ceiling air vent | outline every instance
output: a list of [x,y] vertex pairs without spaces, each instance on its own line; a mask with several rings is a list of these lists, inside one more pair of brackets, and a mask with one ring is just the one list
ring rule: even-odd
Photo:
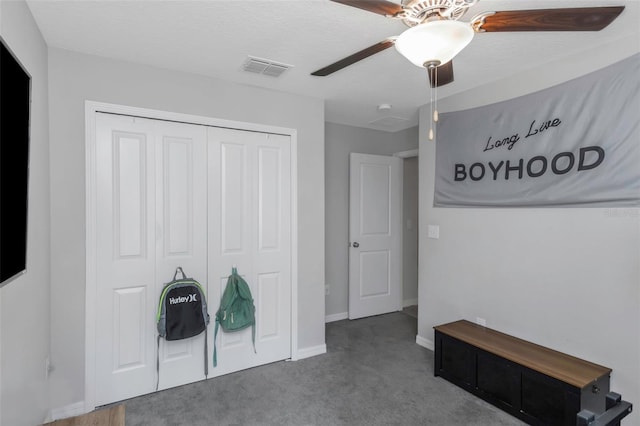
[[393,116],[388,116],[380,118],[373,121],[369,122],[370,125],[377,127],[383,130],[395,130],[406,125],[410,121],[404,118]]
[[281,63],[278,63],[267,59],[263,59],[249,56],[243,67],[244,71],[255,73],[262,74],[274,77],[278,77],[287,70],[293,66]]

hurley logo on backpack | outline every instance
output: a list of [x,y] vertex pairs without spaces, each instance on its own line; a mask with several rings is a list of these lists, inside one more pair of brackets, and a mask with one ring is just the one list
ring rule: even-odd
[[226,332],[232,332],[241,330],[251,326],[252,328],[252,342],[255,353],[255,308],[249,286],[243,278],[237,273],[237,269],[233,266],[232,273],[228,278],[227,282],[220,305],[215,317],[216,320],[214,338],[214,344],[213,365],[217,367],[217,362],[216,339],[219,325]]
[[[159,385],[159,346],[161,337],[168,341],[179,340],[189,338],[205,332],[204,365],[205,376],[208,376],[207,347],[207,326],[210,322],[204,290],[198,282],[191,278],[187,278],[181,267],[178,267],[171,282],[167,283],[164,287],[160,297],[156,318],[158,333],[158,351],[157,368]],[[178,272],[183,276],[178,280]]]

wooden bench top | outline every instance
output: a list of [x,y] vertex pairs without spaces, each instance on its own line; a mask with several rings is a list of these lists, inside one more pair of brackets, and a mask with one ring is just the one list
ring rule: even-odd
[[546,375],[570,384],[579,388],[583,388],[600,377],[611,373],[611,369],[514,337],[464,320],[433,327],[437,331],[457,339]]

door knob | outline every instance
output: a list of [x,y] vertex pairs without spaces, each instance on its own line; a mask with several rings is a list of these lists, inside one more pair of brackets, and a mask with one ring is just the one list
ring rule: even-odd
[[355,248],[358,248],[359,247],[359,243],[357,242],[355,242],[351,245]]

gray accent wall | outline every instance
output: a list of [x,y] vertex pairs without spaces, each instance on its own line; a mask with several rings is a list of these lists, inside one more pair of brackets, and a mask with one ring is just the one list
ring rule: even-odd
[[22,1],[0,1],[0,35],[31,76],[30,158],[28,214],[27,269],[25,274],[14,279],[0,289],[0,424],[15,426],[41,424],[46,417],[49,407],[49,388],[45,372],[45,362],[50,352],[50,292],[49,145],[47,47],[26,3]]
[[52,358],[56,368],[52,376],[52,407],[64,407],[84,400],[85,310],[85,102],[87,100],[297,129],[298,155],[298,253],[298,350],[314,354],[324,348],[324,210],[324,106],[323,100],[283,93],[226,82],[207,77],[166,70],[50,48],[49,57],[51,133],[51,233],[52,243],[51,264],[52,312],[51,316]]
[[326,225],[325,254],[325,269],[326,283],[329,287],[329,295],[326,295],[326,316],[330,318],[345,317],[348,312],[348,290],[349,196],[349,153],[356,153],[383,155],[391,155],[398,152],[416,149],[418,145],[418,127],[392,133],[326,122],[325,130],[326,139],[325,146],[325,214]]
[[[435,151],[432,143],[420,146],[420,237],[418,342],[433,347],[433,327],[453,320],[484,318],[488,327],[612,368],[611,390],[620,393],[625,401],[640,402],[640,208],[509,208],[433,208]],[[526,74],[485,86],[477,90],[439,101],[441,111],[457,111],[515,97],[557,84],[629,56],[640,50],[638,39],[618,44],[617,49],[603,49],[599,59],[577,56],[568,57],[562,63],[550,64]],[[420,136],[427,137],[430,108],[423,106],[420,117]],[[427,238],[427,224],[439,225],[440,239]],[[622,422],[639,425],[640,417],[635,411]]]

